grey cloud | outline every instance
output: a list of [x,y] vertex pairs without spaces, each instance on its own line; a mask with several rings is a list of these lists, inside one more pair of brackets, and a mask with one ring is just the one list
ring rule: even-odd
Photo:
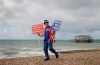
[[[58,5],[61,9],[74,9],[85,8],[83,7],[88,8],[99,8],[100,6],[99,2],[100,4],[100,1],[98,0],[58,0],[60,1],[56,0],[52,0],[46,1],[48,0],[43,0],[39,1],[41,0],[36,0],[38,2],[45,5],[51,5],[49,6],[53,7],[53,5]],[[33,1],[34,1],[34,0],[30,0]],[[55,7],[56,6],[54,6],[54,7]]]
[[15,4],[11,7],[6,7],[4,3],[7,0],[0,0],[0,22],[1,26],[3,23],[1,22],[6,22],[4,23],[8,25],[9,26],[11,26],[11,29],[5,28],[3,29],[7,29],[10,35],[11,34],[27,34],[31,35],[31,28],[32,24],[35,24],[43,22],[44,19],[47,19],[52,22],[51,23],[52,25],[53,21],[57,19],[62,21],[63,23],[60,29],[60,34],[65,33],[76,33],[76,34],[85,32],[86,31],[92,33],[96,31],[99,31],[100,29],[100,12],[99,14],[100,8],[99,9],[100,5],[100,1],[98,0],[48,0],[50,1],[46,0],[10,0]]

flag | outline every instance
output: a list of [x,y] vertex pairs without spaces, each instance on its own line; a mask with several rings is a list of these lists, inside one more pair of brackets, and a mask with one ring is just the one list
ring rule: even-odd
[[42,24],[35,24],[37,25],[32,25],[32,32],[33,34],[44,33],[44,25]]
[[56,20],[55,20],[52,26],[52,28],[56,31],[58,31],[60,27],[60,26],[62,23],[62,21]]

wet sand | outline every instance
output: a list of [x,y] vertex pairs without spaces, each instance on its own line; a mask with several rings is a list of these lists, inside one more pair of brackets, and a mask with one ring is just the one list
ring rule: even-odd
[[92,50],[82,51],[83,50],[75,51],[67,51],[58,53],[60,54],[60,55],[58,59],[56,59],[54,55],[50,56],[50,60],[48,61],[43,61],[45,57],[44,56],[40,56],[26,57],[12,58],[6,58],[0,59],[0,65],[100,65],[100,49],[96,50]]

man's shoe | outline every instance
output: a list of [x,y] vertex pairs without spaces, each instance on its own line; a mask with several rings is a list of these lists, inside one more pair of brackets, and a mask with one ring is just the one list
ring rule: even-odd
[[46,61],[51,60],[47,58],[45,59],[43,60]]
[[56,57],[57,59],[59,56],[57,52]]

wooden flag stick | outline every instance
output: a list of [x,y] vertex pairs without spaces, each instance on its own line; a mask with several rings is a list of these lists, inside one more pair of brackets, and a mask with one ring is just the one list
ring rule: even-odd
[[39,35],[38,37],[38,43],[40,44],[41,43],[40,40]]

